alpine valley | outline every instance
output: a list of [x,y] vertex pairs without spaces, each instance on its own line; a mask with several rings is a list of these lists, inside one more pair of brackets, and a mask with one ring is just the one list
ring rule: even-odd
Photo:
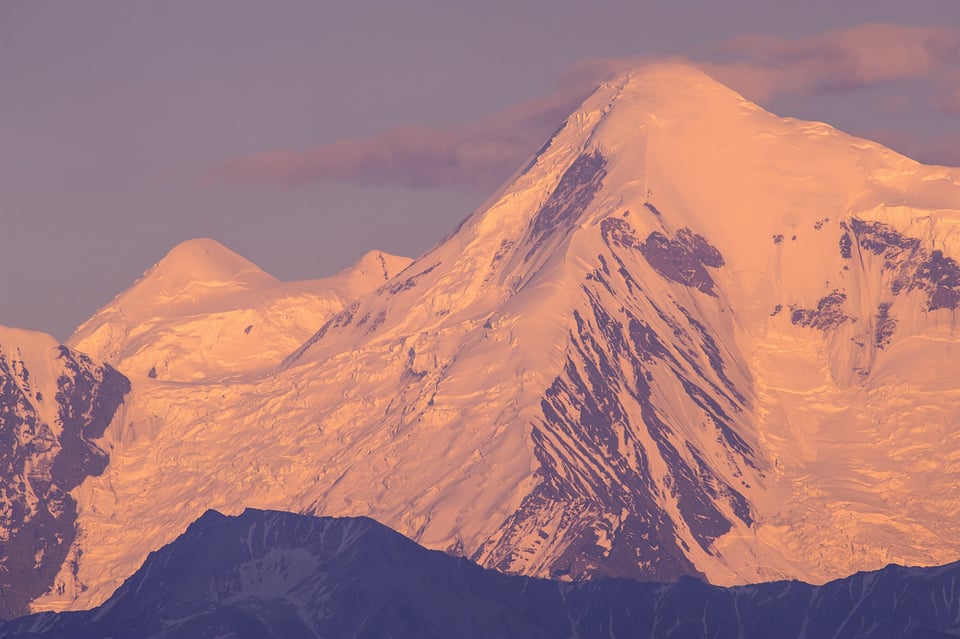
[[[231,517],[251,507],[317,517],[370,517],[420,544],[511,575],[608,585],[645,592],[646,586],[599,577],[671,582],[690,576],[724,587],[790,579],[819,584],[889,565],[940,566],[960,558],[960,169],[925,165],[820,123],[776,117],[691,67],[663,63],[604,82],[490,201],[415,261],[372,251],[350,270],[323,280],[282,283],[211,239],[184,242],[78,329],[63,347],[41,334],[0,330],[0,491],[0,613],[9,618],[30,612],[80,610],[100,605],[144,565],[103,610],[115,611],[165,565],[157,552],[211,508]],[[590,587],[529,580],[532,597],[588,597]],[[955,613],[954,568],[930,572],[945,606]],[[338,526],[366,530],[373,522],[305,518],[304,531]],[[225,517],[209,514],[189,528],[194,536]],[[857,585],[921,574],[895,570]],[[510,593],[518,578],[487,573]],[[17,631],[54,626],[49,615]]]

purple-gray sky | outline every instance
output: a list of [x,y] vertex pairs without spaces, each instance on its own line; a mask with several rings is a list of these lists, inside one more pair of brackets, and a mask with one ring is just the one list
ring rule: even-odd
[[535,150],[594,83],[613,71],[649,58],[677,56],[696,61],[728,84],[779,114],[826,121],[849,132],[879,140],[923,161],[960,165],[960,1],[951,0],[807,0],[803,2],[670,0],[624,2],[568,0],[457,3],[444,0],[371,1],[113,0],[2,0],[0,15],[0,323],[51,332],[61,339],[182,240],[205,235],[217,239],[284,280],[330,275],[373,248],[415,257],[447,233]]

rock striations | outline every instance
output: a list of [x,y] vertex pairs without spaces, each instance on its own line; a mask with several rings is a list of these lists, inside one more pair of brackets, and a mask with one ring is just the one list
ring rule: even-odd
[[[87,607],[100,603],[153,552],[211,507],[232,514],[251,506],[323,515],[373,517],[429,548],[448,551],[504,572],[569,580],[615,576],[667,581],[691,574],[721,585],[792,578],[818,583],[892,563],[934,565],[960,559],[960,364],[956,309],[960,301],[960,169],[926,166],[823,124],[776,117],[688,66],[657,65],[612,79],[590,96],[521,172],[444,240],[410,264],[380,255],[366,284],[334,300],[292,285],[281,293],[275,280],[208,240],[182,247],[78,330],[69,345],[110,362],[134,380],[134,388],[99,445],[111,451],[107,470],[73,490],[79,506],[76,539],[51,591],[33,603],[36,610]],[[178,254],[214,254],[197,283],[191,257],[183,275]]]

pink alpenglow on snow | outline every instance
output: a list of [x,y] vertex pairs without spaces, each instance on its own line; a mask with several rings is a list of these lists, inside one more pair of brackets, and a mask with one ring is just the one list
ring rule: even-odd
[[[293,283],[289,305],[270,276],[209,240],[179,248],[80,329],[70,345],[89,344],[134,380],[134,388],[104,436],[111,464],[76,489],[79,531],[68,562],[36,609],[77,608],[101,602],[155,550],[211,507],[229,515],[250,507],[374,518],[430,548],[452,551],[498,570],[565,580],[610,575],[667,581],[692,574],[721,585],[794,578],[816,583],[889,564],[936,565],[960,558],[960,451],[955,312],[960,303],[960,169],[926,165],[824,124],[776,116],[692,67],[667,63],[640,68],[603,82],[494,196],[443,240],[411,263],[376,254],[366,259],[369,280],[318,315],[311,331],[297,309],[324,302],[316,288]],[[165,292],[184,254],[206,266],[185,300]],[[258,352],[286,331],[296,325],[300,343],[282,357],[279,348],[258,360],[235,345],[258,339]]]

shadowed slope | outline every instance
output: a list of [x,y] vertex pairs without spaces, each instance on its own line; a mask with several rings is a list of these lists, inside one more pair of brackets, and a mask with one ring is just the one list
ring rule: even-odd
[[0,625],[0,635],[8,639],[158,638],[230,637],[236,639],[348,637],[441,639],[446,638],[648,638],[675,639],[698,637],[754,639],[816,637],[846,639],[926,637],[960,629],[960,593],[954,592],[960,564],[925,570],[890,567],[875,573],[863,573],[818,588],[793,581],[723,589],[687,577],[670,586],[611,579],[571,584],[502,575],[457,558],[424,549],[370,519],[313,518],[285,513],[248,510],[236,518],[208,512],[174,542],[149,556],[144,565],[103,606],[88,612],[44,613]]

